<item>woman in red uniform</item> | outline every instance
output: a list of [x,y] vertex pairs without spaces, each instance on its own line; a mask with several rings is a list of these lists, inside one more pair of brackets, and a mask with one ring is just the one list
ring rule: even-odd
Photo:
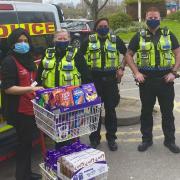
[[3,105],[4,107],[4,116],[8,123],[12,125],[16,128],[18,142],[16,162],[16,180],[25,180],[40,179],[40,175],[31,172],[31,162],[32,140],[32,136],[36,127],[35,122],[32,104],[30,100],[34,98],[34,91],[43,88],[41,87],[33,87],[32,84],[34,82],[36,74],[36,66],[33,59],[32,54],[32,45],[30,35],[24,29],[18,28],[12,32],[8,38],[9,51],[7,57],[3,60],[2,65],[2,86],[4,97]]

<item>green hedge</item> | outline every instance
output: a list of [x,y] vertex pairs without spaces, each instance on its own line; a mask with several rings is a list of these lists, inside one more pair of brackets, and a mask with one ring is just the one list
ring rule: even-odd
[[110,15],[108,18],[109,18],[110,27],[114,30],[115,30],[121,27],[127,27],[131,25],[132,21],[131,17],[128,15],[124,13],[120,12],[118,12],[118,13]]
[[[141,0],[141,2],[146,3],[154,3],[165,2],[165,0]],[[131,4],[136,3],[139,1],[137,0],[125,0],[126,5],[127,4]]]

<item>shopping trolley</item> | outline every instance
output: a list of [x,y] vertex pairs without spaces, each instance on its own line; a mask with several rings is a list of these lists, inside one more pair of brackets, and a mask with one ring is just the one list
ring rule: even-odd
[[[71,179],[67,177],[62,174],[61,175],[60,174],[61,178],[58,178],[55,173],[56,172],[51,171],[47,171],[45,167],[44,163],[42,163],[38,166],[40,166],[40,170],[42,175],[42,180],[69,180]],[[100,175],[93,178],[90,179],[92,180],[107,180],[108,174],[108,172],[107,172],[100,174]],[[79,180],[79,178],[76,179]]]
[[[64,108],[60,108],[51,112],[37,104],[35,100],[32,100],[35,117],[36,123],[38,128],[56,142],[61,142],[88,134],[97,130],[100,116],[101,108],[102,104],[101,103],[101,99],[97,97],[96,101],[90,102],[72,107]],[[66,180],[70,180],[70,179],[62,174],[60,174],[61,179],[57,177],[57,173],[53,170],[49,170],[46,168],[44,163],[41,163],[40,166],[42,177],[43,180],[60,180],[58,179]],[[95,177],[94,176],[93,180],[107,180],[107,177],[108,171],[107,171]]]
[[36,123],[38,128],[52,139],[57,142],[61,142],[88,134],[97,130],[100,115],[101,107],[101,101],[99,97],[96,101],[90,102],[72,107],[66,108],[61,108],[52,112],[49,111],[37,104],[35,100],[32,100],[35,117]]

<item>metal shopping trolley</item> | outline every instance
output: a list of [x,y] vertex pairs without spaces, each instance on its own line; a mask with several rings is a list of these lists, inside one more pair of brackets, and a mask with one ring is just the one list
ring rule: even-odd
[[[59,178],[57,177],[55,172],[46,170],[44,163],[42,163],[38,166],[40,166],[40,170],[42,175],[42,180],[71,180],[71,179],[67,177],[62,174],[61,173],[61,178]],[[92,180],[107,180],[108,174],[108,172],[107,172],[100,174],[100,175],[93,178],[90,179]],[[77,179],[79,180],[79,178]]]
[[100,115],[101,107],[101,100],[98,98],[96,101],[90,102],[72,107],[66,108],[61,108],[52,112],[49,111],[39,105],[35,102],[35,100],[32,101],[33,105],[36,123],[39,129],[42,131],[52,139],[57,142],[61,142],[66,141],[73,138],[79,137],[83,135],[88,134],[97,130]]
[[[37,104],[35,100],[32,101],[33,105],[36,123],[39,129],[47,135],[53,140],[57,142],[61,142],[74,138],[96,131],[98,126],[101,109],[101,100],[99,97],[96,101],[85,103],[87,104],[82,104],[77,106],[65,108],[61,108],[52,112],[49,111]],[[62,174],[60,174],[61,179],[57,177],[57,172],[50,170],[46,168],[44,163],[40,163],[40,168],[42,176],[42,180],[70,180],[69,178]],[[107,178],[108,170],[93,178],[93,180],[107,180]]]

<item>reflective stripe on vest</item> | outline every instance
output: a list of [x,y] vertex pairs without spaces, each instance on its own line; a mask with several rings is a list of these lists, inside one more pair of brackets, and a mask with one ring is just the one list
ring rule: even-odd
[[[51,56],[53,57],[50,59],[48,54],[46,54],[46,56],[42,61],[43,66],[44,70],[42,74],[42,77],[43,85],[48,88],[52,88],[55,87],[55,74],[56,66],[58,66],[59,76],[59,86],[70,85],[80,85],[81,83],[81,78],[80,74],[75,66],[74,57],[77,52],[77,49],[73,49],[73,51],[68,50],[66,53],[66,54],[59,63],[60,64],[56,64],[56,60],[55,56]],[[48,67],[47,65],[48,63]]]
[[[94,34],[89,36],[89,42],[87,51],[86,56],[86,60],[88,65],[93,69],[102,69],[101,49],[101,47],[100,42],[97,35],[98,34]],[[113,70],[118,68],[120,63],[119,60],[119,53],[116,48],[116,37],[117,36],[108,34],[108,38],[106,39],[104,47],[105,57],[105,65],[104,69],[107,70]]]
[[77,49],[76,49],[72,52],[73,51],[68,51],[66,52],[66,56],[64,57],[63,58],[59,64],[59,68],[58,68],[60,72],[59,84],[62,85],[80,85],[81,83],[81,81],[80,74],[75,66],[74,56],[76,55],[77,51]]
[[[153,68],[156,66],[156,59],[155,48],[153,42],[150,41],[150,36],[147,31],[148,30],[142,30],[140,33],[140,37],[139,48],[137,52],[137,59],[136,63],[139,68],[144,68],[148,67]],[[157,44],[157,51],[159,52],[160,56],[160,62],[158,65],[158,67],[165,68],[163,67],[167,67],[171,68],[175,63],[174,55],[172,51],[172,45],[170,37],[169,30],[168,30],[167,34],[164,33],[164,29],[161,30],[161,35],[158,43]],[[147,40],[147,36],[149,36],[149,37]]]

